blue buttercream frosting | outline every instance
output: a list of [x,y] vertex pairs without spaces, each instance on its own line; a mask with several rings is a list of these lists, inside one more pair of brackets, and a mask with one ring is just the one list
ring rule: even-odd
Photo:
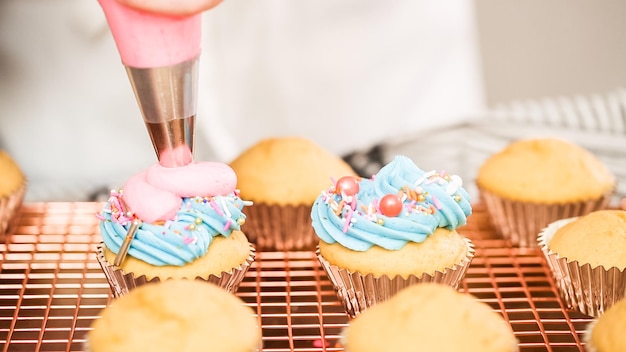
[[[191,262],[205,254],[214,237],[219,235],[228,236],[235,230],[239,230],[246,218],[242,211],[245,203],[234,193],[222,196],[184,198],[181,207],[173,220],[160,223],[143,223],[137,231],[127,254],[152,265],[161,266],[167,265],[182,266]],[[120,194],[113,191],[111,196],[104,208],[99,214],[101,235],[105,246],[114,253],[118,252],[131,224],[131,219],[127,217]]]
[[[350,249],[357,251],[364,251],[376,245],[389,250],[399,250],[408,242],[423,242],[438,226],[452,230],[467,223],[467,218],[472,212],[470,196],[462,186],[462,182],[459,176],[433,171],[425,172],[415,165],[407,156],[396,156],[393,161],[386,165],[375,175],[370,178],[358,179],[358,194],[346,194],[333,185],[327,190],[323,191],[313,204],[311,215],[314,230],[321,240],[330,244],[337,242]],[[400,213],[394,216],[386,215],[381,199],[388,194],[396,195],[402,206]]]

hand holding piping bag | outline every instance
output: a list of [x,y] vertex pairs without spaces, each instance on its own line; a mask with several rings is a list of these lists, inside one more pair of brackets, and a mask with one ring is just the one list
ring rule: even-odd
[[201,50],[201,11],[216,6],[222,0],[98,0],[104,12],[128,76],[159,162],[163,167],[176,167],[188,165],[193,161],[193,144],[197,97],[198,60]]

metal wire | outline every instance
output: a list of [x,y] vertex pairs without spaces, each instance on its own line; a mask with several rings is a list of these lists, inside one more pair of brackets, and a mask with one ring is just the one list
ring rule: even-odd
[[[101,207],[102,203],[31,203],[24,206],[16,232],[0,245],[0,345],[3,351],[80,351],[91,323],[111,301],[108,285],[94,255],[95,247],[100,241],[95,214]],[[591,318],[565,308],[559,298],[548,267],[539,250],[514,249],[505,241],[496,239],[483,207],[476,206],[469,223],[462,231],[476,244],[476,255],[459,289],[474,295],[500,313],[512,327],[523,351],[584,351],[582,335]],[[261,252],[236,294],[255,310],[263,331],[263,352],[292,351],[344,351],[338,343],[340,333],[349,321],[330,283],[313,252]]]

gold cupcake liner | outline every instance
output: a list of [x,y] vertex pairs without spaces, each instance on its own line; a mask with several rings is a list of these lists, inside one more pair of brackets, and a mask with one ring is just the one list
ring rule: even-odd
[[[149,279],[144,275],[137,276],[131,272],[127,273],[122,269],[108,262],[104,255],[104,243],[100,243],[97,248],[96,255],[98,261],[102,269],[109,284],[114,297],[120,297],[126,294],[131,290],[139,286],[150,283],[158,282],[162,280],[166,280],[171,278],[162,278],[156,277]],[[247,271],[255,260],[256,253],[254,245],[250,244],[250,254],[244,263],[234,268],[230,271],[225,271],[218,275],[211,274],[207,277],[197,277],[193,279],[209,282],[216,285],[231,293],[235,293],[243,280]]]
[[621,270],[616,267],[607,269],[603,266],[591,267],[589,263],[584,264],[577,261],[568,261],[566,257],[561,257],[549,249],[549,245],[555,232],[561,227],[577,219],[575,217],[556,221],[550,224],[540,232],[537,238],[538,244],[542,251],[553,274],[561,298],[568,308],[573,309],[592,317],[599,317],[606,310],[619,300],[626,297],[626,268]]
[[586,201],[553,204],[531,203],[506,199],[480,188],[479,187],[481,200],[485,205],[494,227],[500,236],[511,241],[512,245],[524,248],[537,248],[536,235],[550,223],[562,219],[584,215],[590,212],[607,208],[614,191],[609,192],[597,199]]
[[0,242],[4,242],[9,235],[13,233],[17,224],[19,210],[21,208],[26,191],[27,185],[25,180],[18,189],[5,196],[0,197]]
[[242,226],[242,230],[253,244],[254,243],[259,251],[311,251],[315,250],[318,239],[313,230],[311,218],[311,211],[312,205],[273,205],[262,203],[256,203],[252,206],[246,208],[246,221]]
[[331,282],[341,303],[349,316],[354,318],[369,307],[387,300],[403,289],[411,285],[430,282],[445,284],[457,289],[469,266],[475,254],[474,246],[470,239],[464,238],[468,247],[468,253],[461,263],[456,264],[452,267],[445,268],[443,272],[438,270],[433,274],[424,273],[420,276],[411,275],[407,278],[397,276],[390,278],[385,275],[377,277],[372,274],[363,274],[359,272],[353,272],[329,263],[320,253],[319,246],[316,251],[318,259]]

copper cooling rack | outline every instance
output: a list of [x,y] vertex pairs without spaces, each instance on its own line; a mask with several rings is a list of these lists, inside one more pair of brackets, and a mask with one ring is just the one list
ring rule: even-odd
[[[111,300],[107,283],[93,253],[100,239],[94,214],[100,210],[101,203],[31,203],[24,206],[15,233],[0,245],[0,345],[3,351],[80,351],[90,324]],[[473,294],[502,314],[511,325],[520,343],[520,351],[584,351],[582,335],[591,318],[566,309],[557,296],[556,288],[546,263],[538,250],[512,249],[507,241],[496,239],[483,208],[477,204],[469,223],[462,231],[476,244],[476,254],[460,289]],[[339,334],[348,321],[328,279],[320,267],[314,254],[309,252],[264,252],[259,254],[237,294],[256,311],[262,327],[264,351],[343,351],[338,343]]]

